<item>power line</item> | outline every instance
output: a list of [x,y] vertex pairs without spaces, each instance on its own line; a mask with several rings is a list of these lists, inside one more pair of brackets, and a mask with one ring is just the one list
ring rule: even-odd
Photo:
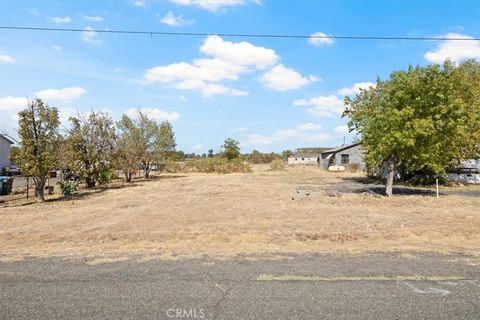
[[151,36],[155,35],[164,36],[210,36],[215,35],[223,37],[261,38],[272,38],[295,39],[329,39],[352,40],[401,40],[424,41],[480,41],[480,38],[450,37],[420,37],[398,36],[360,36],[338,35],[321,35],[283,34],[254,34],[232,33],[218,33],[196,32],[172,32],[152,31],[130,30],[90,29],[62,28],[36,27],[18,26],[0,26],[0,30],[40,31],[47,32],[86,32],[97,33],[120,34],[147,35]]

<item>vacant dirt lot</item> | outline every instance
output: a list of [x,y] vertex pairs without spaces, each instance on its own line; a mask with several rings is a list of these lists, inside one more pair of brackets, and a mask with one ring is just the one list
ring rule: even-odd
[[[279,255],[293,253],[381,251],[403,250],[480,253],[480,199],[476,197],[464,197],[453,195],[437,199],[429,195],[401,195],[390,199],[362,193],[363,186],[357,182],[358,174],[344,173],[329,173],[315,167],[300,167],[274,172],[256,170],[251,174],[211,175],[200,174],[182,175],[164,175],[153,180],[104,190],[84,193],[74,200],[57,200],[40,205],[0,208],[0,255],[4,258],[26,255],[43,256],[55,255],[118,256],[140,255],[161,258],[203,256],[227,257],[240,254],[252,255],[259,254]],[[292,196],[299,190],[313,191],[315,196],[292,200]],[[353,191],[338,197],[315,193],[324,190],[334,194],[336,189]]]

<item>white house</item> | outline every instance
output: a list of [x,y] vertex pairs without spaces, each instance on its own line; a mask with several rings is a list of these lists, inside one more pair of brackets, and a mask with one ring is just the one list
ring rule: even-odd
[[11,165],[11,161],[9,159],[11,145],[15,143],[14,142],[11,138],[6,135],[2,134],[0,134],[0,172],[3,167],[9,166]]
[[448,172],[446,178],[449,180],[462,183],[469,184],[480,184],[480,159],[472,159],[461,162],[460,167],[456,170]]
[[350,167],[351,165],[355,165],[359,171],[366,171],[367,167],[364,158],[364,149],[360,143],[354,143],[327,150],[322,153],[320,164],[325,168],[336,165],[341,166]]
[[292,165],[304,164],[305,165],[315,165],[319,164],[320,159],[321,155],[304,153],[295,153],[294,155],[288,158],[287,163],[287,164]]

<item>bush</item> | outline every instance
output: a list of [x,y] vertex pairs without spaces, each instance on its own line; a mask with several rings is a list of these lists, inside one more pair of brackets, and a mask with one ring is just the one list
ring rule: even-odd
[[285,162],[281,159],[274,159],[270,164],[270,169],[273,170],[285,170]]
[[348,166],[350,172],[353,173],[357,172],[359,168],[359,165],[357,163],[353,163]]
[[185,167],[184,163],[180,162],[170,161],[168,161],[161,165],[161,169],[160,170],[161,172],[172,173],[180,173],[185,172]]
[[214,173],[225,174],[230,173],[248,173],[253,171],[250,165],[237,159],[235,160],[229,160],[217,158],[211,158],[207,159],[197,160],[190,161],[186,163],[186,170],[191,172]]
[[190,160],[185,162],[177,162],[169,161],[165,163],[162,171],[168,173],[187,173],[191,172],[208,173],[228,174],[229,173],[248,173],[252,172],[252,168],[248,163],[244,162],[239,159],[232,160],[228,160],[224,158],[203,158],[199,159]]
[[78,191],[78,183],[75,181],[69,180],[65,180],[67,181],[59,181],[57,184],[57,185],[59,189],[59,193],[65,196],[73,196],[76,191]]

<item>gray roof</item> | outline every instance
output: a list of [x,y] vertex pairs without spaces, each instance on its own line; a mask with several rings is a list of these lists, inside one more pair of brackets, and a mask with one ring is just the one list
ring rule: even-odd
[[327,150],[332,149],[332,147],[300,147],[302,148],[297,148],[295,151],[295,153],[304,154],[321,154]]
[[11,144],[13,144],[16,142],[13,140],[14,139],[5,134],[0,134],[0,137],[3,138]]
[[317,158],[321,155],[319,154],[303,153],[296,153],[290,158]]
[[332,149],[324,151],[324,154],[338,153],[339,152],[356,146],[360,144],[361,143],[352,143],[354,144],[345,145]]

